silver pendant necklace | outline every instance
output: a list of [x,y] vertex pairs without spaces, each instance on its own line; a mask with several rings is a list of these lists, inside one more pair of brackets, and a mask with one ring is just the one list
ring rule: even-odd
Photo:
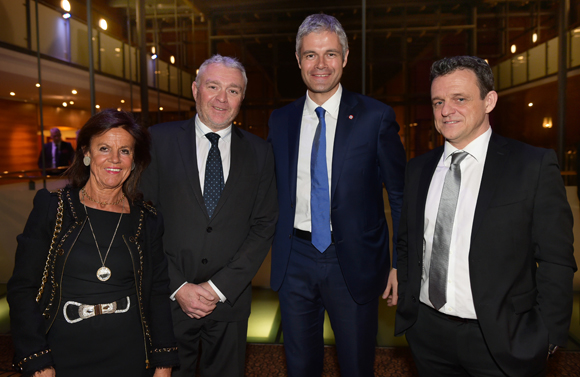
[[[97,271],[96,275],[99,280],[104,282],[110,278],[112,274],[111,270],[107,267],[105,265],[108,256],[117,232],[124,212],[124,201],[122,207],[122,211],[120,216],[112,238],[104,258],[103,257],[98,244],[92,225],[90,218],[87,211],[86,206],[83,199],[83,204],[84,208],[91,231],[102,265]],[[84,191],[82,195],[86,195]]]

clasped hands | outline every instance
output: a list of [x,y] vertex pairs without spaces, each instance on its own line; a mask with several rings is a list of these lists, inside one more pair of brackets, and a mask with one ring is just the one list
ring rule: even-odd
[[176,294],[175,297],[184,313],[187,314],[190,318],[199,319],[209,315],[215,308],[219,300],[219,296],[215,292],[208,282],[204,282],[199,284],[188,283],[181,287]]

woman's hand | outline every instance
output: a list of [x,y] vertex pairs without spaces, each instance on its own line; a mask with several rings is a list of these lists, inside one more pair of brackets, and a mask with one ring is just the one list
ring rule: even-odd
[[34,377],[55,377],[55,370],[53,367],[49,367],[37,372],[32,376]]
[[153,377],[170,377],[171,375],[172,369],[171,367],[167,367],[161,368],[157,367],[159,368],[156,368]]

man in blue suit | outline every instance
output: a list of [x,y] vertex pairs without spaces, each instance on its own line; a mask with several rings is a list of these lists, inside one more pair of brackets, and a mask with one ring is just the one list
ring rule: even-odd
[[[392,306],[397,300],[396,269],[390,270],[389,236],[383,201],[383,183],[388,191],[395,235],[398,227],[401,208],[406,159],[392,108],[378,101],[343,89],[339,82],[349,54],[346,35],[340,23],[333,17],[322,14],[308,16],[299,28],[296,40],[296,56],[301,73],[308,90],[306,96],[272,113],[269,122],[270,132],[268,138],[274,149],[278,190],[279,216],[272,252],[271,287],[279,292],[285,349],[289,376],[320,376],[323,368],[323,332],[324,310],[328,312],[335,336],[340,367],[342,376],[372,376],[378,320],[378,298],[382,293]],[[394,249],[392,261],[397,261]]]

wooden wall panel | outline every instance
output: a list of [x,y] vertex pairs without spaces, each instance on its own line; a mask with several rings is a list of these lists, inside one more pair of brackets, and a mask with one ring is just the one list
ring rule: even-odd
[[37,131],[37,106],[33,104],[0,99],[0,171],[9,171],[33,169],[37,167],[37,162],[39,154]]

